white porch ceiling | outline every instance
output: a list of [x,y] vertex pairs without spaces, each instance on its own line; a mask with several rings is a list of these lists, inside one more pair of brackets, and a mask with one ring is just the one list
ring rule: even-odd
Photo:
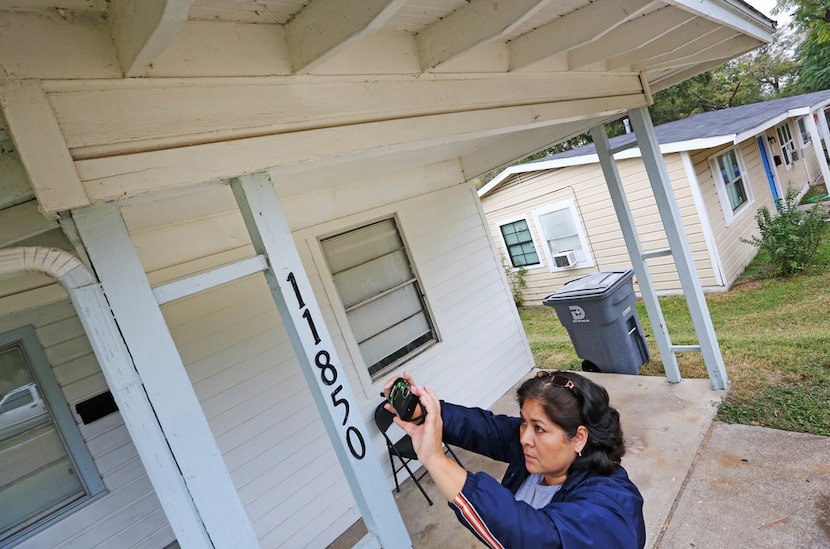
[[[770,41],[774,23],[741,0],[14,0],[0,0],[0,100],[6,120],[0,130],[10,132],[25,163],[48,152],[44,148],[66,146],[52,156],[61,159],[51,171],[34,167],[28,172],[45,211],[96,201],[267,169],[292,171],[374,159],[460,159],[466,177],[472,177],[649,102],[650,94]],[[41,188],[37,178],[53,179],[73,165],[68,191]],[[213,161],[219,154],[237,154],[236,166]],[[36,119],[47,125],[40,133],[22,130]]]

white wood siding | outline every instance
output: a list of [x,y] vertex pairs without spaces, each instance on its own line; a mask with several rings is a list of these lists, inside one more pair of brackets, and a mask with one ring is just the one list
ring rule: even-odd
[[[421,282],[441,341],[403,365],[420,383],[428,383],[444,398],[469,404],[490,405],[532,367],[532,358],[473,189],[463,183],[457,163],[450,162],[373,181],[356,181],[350,186],[286,199],[286,209],[296,242],[329,329],[391,488],[393,484],[382,436],[374,429],[373,414],[384,380],[372,381],[364,367],[318,245],[318,239],[395,214]],[[360,517],[261,273],[166,305],[162,309],[198,397],[263,547],[324,547]],[[125,207],[125,218],[150,280],[154,285],[252,253],[248,237],[229,192],[219,187],[159,203],[138,202]],[[433,190],[412,184],[427,177]],[[311,188],[317,176],[307,175]]]
[[[542,246],[542,236],[531,215],[532,211],[546,204],[570,198],[576,198],[581,218],[586,230],[596,266],[589,269],[570,269],[551,273],[543,254],[539,257],[542,265],[528,268],[525,278],[528,284],[522,294],[527,305],[538,305],[548,295],[559,289],[568,280],[593,272],[630,268],[631,264],[608,192],[598,163],[528,174],[517,174],[491,194],[484,196],[482,202],[494,239],[503,254],[499,227],[502,223],[523,216],[527,218],[537,245]],[[641,158],[618,160],[618,168],[635,221],[644,252],[666,249],[668,244]],[[717,285],[694,201],[679,153],[666,156],[666,164],[702,284],[707,289]],[[657,291],[664,293],[680,292],[680,283],[671,257],[649,259],[648,263]]]
[[74,404],[107,390],[107,385],[72,304],[66,299],[50,304],[7,314],[11,298],[3,298],[0,302],[0,332],[31,324],[34,328],[60,386],[107,489],[106,494],[18,545],[20,549],[63,548],[91,548],[129,547],[159,549],[175,539],[120,416],[117,412],[84,426],[74,412]]

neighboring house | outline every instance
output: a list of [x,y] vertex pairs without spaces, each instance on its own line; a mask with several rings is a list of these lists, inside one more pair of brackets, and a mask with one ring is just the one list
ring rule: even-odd
[[445,398],[487,407],[533,367],[533,359],[471,178],[628,112],[643,118],[651,94],[769,41],[774,24],[740,0],[573,0],[566,2],[499,2],[372,0],[357,2],[250,0],[16,0],[0,6],[0,393],[35,382],[49,412],[49,421],[0,443],[0,547],[162,547],[176,540],[185,548],[325,547],[362,516],[369,530],[366,546],[411,546],[392,494],[392,478],[382,437],[370,422],[385,380],[406,370]]
[[[792,186],[801,192],[820,179],[829,180],[822,142],[829,143],[830,90],[695,115],[654,128],[681,213],[701,284],[706,291],[727,291],[758,250],[742,240],[759,233],[754,215],[762,205],[775,212],[775,202]],[[523,302],[536,305],[571,279],[592,272],[629,268],[631,264],[593,144],[506,169],[478,191],[490,228],[505,263],[514,269],[525,268]],[[613,148],[625,149],[614,154],[645,255],[669,247],[641,157],[630,133],[609,140]],[[679,293],[683,290],[671,257],[655,255],[647,261],[657,290],[662,293]]]

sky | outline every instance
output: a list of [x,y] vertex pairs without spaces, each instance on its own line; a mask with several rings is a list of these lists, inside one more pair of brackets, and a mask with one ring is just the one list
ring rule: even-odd
[[790,17],[786,14],[779,14],[775,16],[770,15],[770,12],[776,4],[776,0],[744,0],[759,11],[777,21],[779,29],[780,28],[788,23]]

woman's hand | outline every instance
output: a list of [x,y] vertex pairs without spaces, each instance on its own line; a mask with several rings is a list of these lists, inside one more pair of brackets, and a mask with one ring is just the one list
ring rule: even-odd
[[430,462],[436,458],[444,458],[442,435],[443,424],[440,412],[440,401],[432,390],[425,386],[421,387],[410,384],[410,390],[419,398],[422,410],[427,414],[425,420],[419,424],[402,420],[396,416],[393,421],[411,437],[414,449],[420,462],[428,468]]
[[[443,421],[441,415],[441,408],[439,399],[431,389],[425,386],[421,387],[415,385],[411,377],[405,373],[403,377],[410,383],[410,390],[419,398],[421,406],[426,414],[424,422],[420,424],[404,421],[395,415],[394,422],[411,437],[414,449],[422,465],[429,471],[430,475],[443,496],[450,502],[454,500],[465,484],[467,477],[467,471],[457,463],[444,454],[443,445]],[[387,409],[392,408],[387,403]]]

